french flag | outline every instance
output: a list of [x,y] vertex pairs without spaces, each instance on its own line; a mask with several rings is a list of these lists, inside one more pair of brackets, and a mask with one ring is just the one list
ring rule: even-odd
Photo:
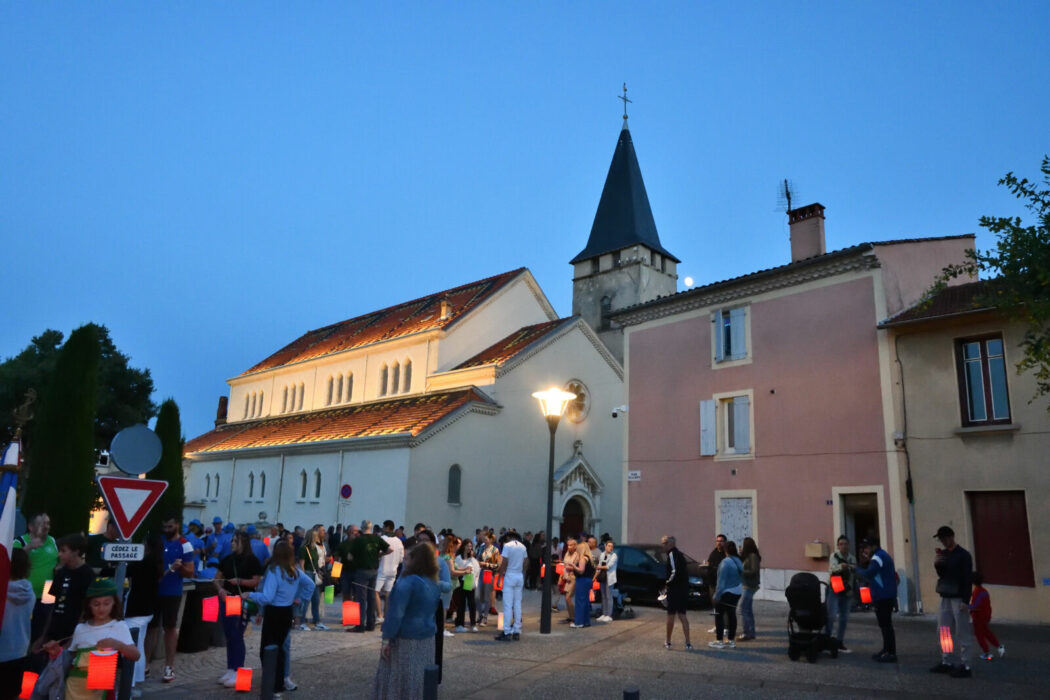
[[[21,463],[21,444],[17,438],[4,449],[0,466],[0,536],[0,601],[6,601],[10,574],[10,555],[15,536],[17,478]],[[0,624],[2,624],[5,606],[0,603]]]

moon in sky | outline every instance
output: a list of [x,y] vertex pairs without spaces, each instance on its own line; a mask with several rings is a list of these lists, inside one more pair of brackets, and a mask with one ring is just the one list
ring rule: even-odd
[[691,276],[687,276],[684,280],[684,283],[686,287],[692,287],[694,283],[694,282],[693,278]]

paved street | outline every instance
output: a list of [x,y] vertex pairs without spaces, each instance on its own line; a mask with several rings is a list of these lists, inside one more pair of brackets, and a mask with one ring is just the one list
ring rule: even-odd
[[[726,697],[801,697],[818,693],[845,696],[1039,697],[1045,691],[1046,661],[1050,652],[1050,628],[1001,624],[993,626],[1008,649],[1007,659],[977,663],[973,680],[952,679],[931,674],[926,670],[938,660],[935,624],[932,618],[896,618],[900,664],[875,664],[869,657],[879,646],[879,633],[872,614],[857,613],[851,619],[846,642],[856,653],[834,660],[825,655],[814,664],[790,661],[786,654],[786,604],[756,602],[759,638],[734,650],[717,651],[707,647],[714,619],[705,610],[690,613],[696,652],[684,652],[681,633],[677,628],[672,652],[662,647],[666,615],[660,609],[636,607],[636,618],[576,631],[557,623],[551,635],[542,637],[537,633],[539,593],[526,592],[526,631],[520,642],[503,644],[492,641],[493,628],[445,640],[444,680],[438,695],[443,698],[619,698],[626,687],[637,685],[643,698]],[[356,698],[369,696],[379,648],[379,634],[349,634],[336,627],[336,604],[325,618],[332,632],[293,632],[293,678],[301,688],[287,698]],[[142,686],[146,698],[194,697],[199,700],[233,697],[234,691],[221,688],[214,682],[224,669],[225,651],[221,649],[177,657],[177,681],[169,686],[152,679]],[[258,629],[250,633],[248,663],[256,672],[253,696],[259,688]],[[152,675],[159,678],[161,663],[155,661]]]

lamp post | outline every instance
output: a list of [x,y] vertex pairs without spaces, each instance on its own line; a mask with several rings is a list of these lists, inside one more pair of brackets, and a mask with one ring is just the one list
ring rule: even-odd
[[555,435],[560,418],[569,402],[576,398],[576,394],[553,387],[544,391],[531,394],[540,402],[541,410],[547,422],[550,434],[549,463],[547,482],[547,502],[545,528],[545,544],[543,552],[543,565],[544,569],[540,625],[540,634],[549,634],[551,630],[551,613],[553,569],[551,558],[551,544],[552,540],[551,525],[553,517],[553,483],[555,440]]

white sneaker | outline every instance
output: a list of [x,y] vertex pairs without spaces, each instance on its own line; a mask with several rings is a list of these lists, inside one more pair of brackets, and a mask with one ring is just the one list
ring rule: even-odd
[[998,654],[1001,659],[1005,656],[1005,646],[1001,644],[998,648]]
[[709,629],[708,632],[709,633],[713,634],[716,633],[716,627],[713,627]]
[[162,682],[166,683],[174,682],[175,676],[172,666],[165,666],[162,677]]
[[286,692],[287,691],[295,691],[298,687],[296,683],[289,677],[285,677],[284,682]]
[[235,673],[222,684],[228,688],[236,688],[236,673]]
[[716,649],[722,649],[726,648],[726,644],[721,641],[713,641],[708,643],[708,647]]
[[469,630],[464,626],[456,626],[453,630],[454,633],[465,633]]
[[218,684],[223,685],[231,678],[236,676],[236,671],[228,669],[223,675],[218,678]]
[[310,629],[305,623],[298,626],[298,630],[303,631],[310,631]]
[[383,616],[377,616],[376,620],[377,624],[379,623],[383,623],[385,619]]
[[314,625],[314,630],[328,630],[329,628],[323,623],[318,623]]
[[479,629],[477,625],[473,625],[470,630],[472,633],[476,633],[479,632]]
[[725,643],[725,648],[731,649],[735,649],[738,647],[737,646],[734,640],[729,640],[729,641]]
[[455,635],[450,631],[446,629],[443,633],[444,637],[454,637]]

